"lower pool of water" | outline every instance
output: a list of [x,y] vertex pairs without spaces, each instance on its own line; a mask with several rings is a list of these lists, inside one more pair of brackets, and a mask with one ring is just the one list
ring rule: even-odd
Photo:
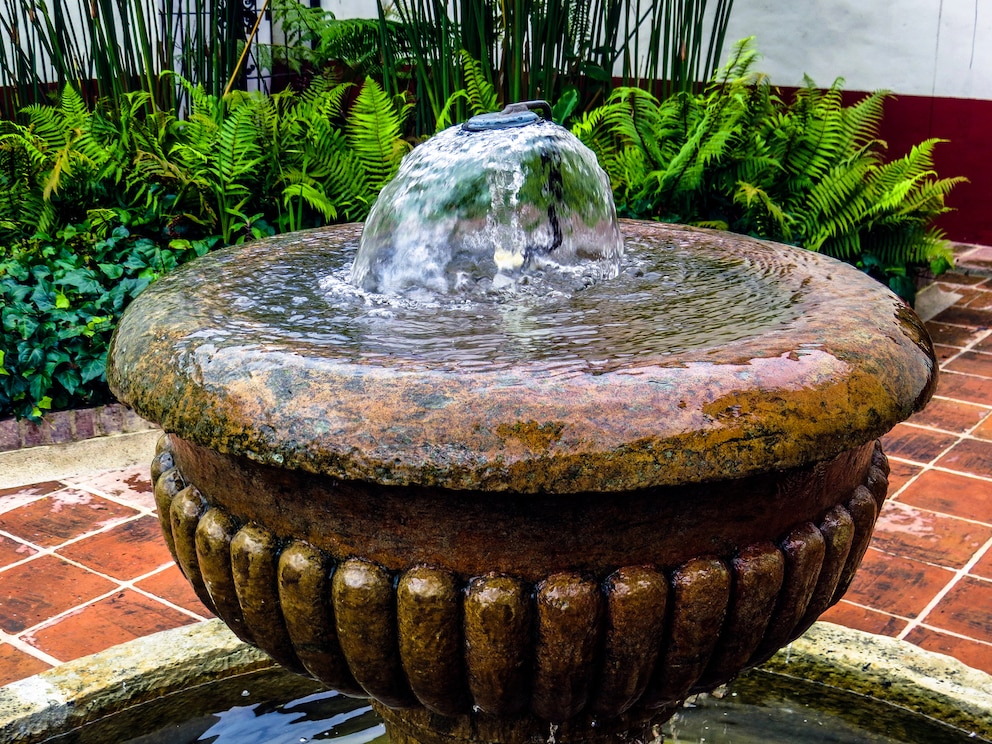
[[[109,741],[130,744],[300,744],[316,741],[333,741],[337,744],[388,744],[384,724],[367,702],[324,690],[316,682],[275,668],[208,683],[125,709],[77,729],[45,740],[54,744],[104,744]],[[656,741],[682,744],[901,744],[908,741],[935,744],[960,744],[982,741],[965,732],[883,701],[831,687],[755,670],[715,693],[694,697],[660,732]]]

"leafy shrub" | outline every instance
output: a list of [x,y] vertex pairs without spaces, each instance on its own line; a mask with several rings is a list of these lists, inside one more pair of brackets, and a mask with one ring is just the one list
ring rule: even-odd
[[125,211],[93,212],[91,220],[62,228],[53,236],[41,235],[12,249],[0,259],[0,417],[13,415],[37,420],[45,410],[94,405],[111,399],[104,377],[107,348],[113,330],[124,308],[154,279],[192,257],[206,253],[217,239],[198,241],[173,240],[166,248],[132,231]]
[[931,153],[940,140],[926,140],[901,159],[884,162],[885,145],[877,136],[886,93],[874,93],[853,106],[843,106],[839,81],[823,92],[808,79],[791,103],[782,99],[764,76],[751,72],[756,55],[746,40],[738,44],[730,62],[702,94],[683,93],[661,102],[640,89],[618,89],[603,106],[584,116],[572,130],[596,152],[615,189],[619,211],[626,215],[718,228],[799,245],[853,263],[876,276],[911,302],[914,294],[913,269],[928,268],[939,274],[951,265],[949,244],[931,223],[948,209],[943,198],[962,178],[937,178]]
[[193,108],[184,121],[164,112],[147,113],[147,93],[128,93],[120,110],[107,104],[91,111],[72,87],[65,87],[58,105],[26,107],[24,124],[0,122],[0,386],[0,415],[39,417],[44,410],[101,403],[109,394],[102,373],[109,337],[123,308],[154,278],[216,244],[236,242],[282,231],[363,218],[383,185],[391,179],[410,144],[400,136],[409,107],[388,97],[373,80],[361,85],[316,86],[300,94],[289,91],[273,96],[235,92],[219,98],[195,86],[186,86]]
[[302,93],[288,91],[272,96],[235,91],[220,97],[183,82],[191,102],[190,116],[181,120],[166,112],[146,113],[147,93],[126,94],[122,108],[88,108],[75,90],[66,86],[57,106],[30,106],[23,110],[28,123],[0,122],[0,244],[12,245],[39,232],[52,235],[67,225],[82,221],[93,207],[141,210],[163,237],[221,235],[227,244],[262,235],[364,218],[382,186],[393,176],[410,144],[400,136],[410,108],[403,100],[391,100],[373,80],[360,85],[317,85]]

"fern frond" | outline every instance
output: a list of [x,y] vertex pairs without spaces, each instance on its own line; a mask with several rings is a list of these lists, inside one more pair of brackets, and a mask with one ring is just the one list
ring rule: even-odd
[[395,173],[402,157],[410,148],[409,143],[402,139],[402,115],[407,112],[397,112],[392,101],[375,81],[367,78],[350,111],[345,127],[345,135],[348,143],[368,173],[377,192]]
[[288,185],[283,188],[281,194],[284,205],[288,209],[293,209],[293,200],[301,200],[314,210],[320,212],[327,221],[337,218],[337,210],[332,202],[316,182],[299,174],[292,174],[287,179]]
[[[792,240],[792,234],[791,219],[779,205],[764,190],[749,183],[740,181],[733,195],[733,201],[754,214],[754,221],[760,224],[770,219],[772,223],[772,229],[765,229],[762,234],[769,237],[781,238],[788,242]],[[760,212],[755,208],[760,206]]]
[[465,89],[470,109],[473,115],[477,115],[495,111],[499,108],[498,97],[494,86],[491,81],[487,79],[481,63],[472,57],[464,48],[460,53],[460,57],[462,65],[462,71],[465,82]]
[[441,131],[450,127],[456,123],[454,120],[457,115],[457,107],[460,102],[467,102],[469,99],[469,93],[464,89],[461,88],[456,90],[449,96],[437,117],[436,124],[436,130]]

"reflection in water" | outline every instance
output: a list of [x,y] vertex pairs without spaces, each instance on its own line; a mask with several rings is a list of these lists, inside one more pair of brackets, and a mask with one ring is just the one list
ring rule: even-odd
[[339,744],[364,744],[377,741],[385,742],[385,728],[366,702],[343,697],[332,691],[314,693],[287,703],[267,702],[244,706],[235,706],[214,714],[216,722],[195,741],[207,744],[296,744],[317,740],[333,740]]

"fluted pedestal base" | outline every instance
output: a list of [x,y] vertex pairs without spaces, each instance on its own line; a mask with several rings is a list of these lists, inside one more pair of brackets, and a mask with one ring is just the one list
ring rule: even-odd
[[437,715],[421,708],[393,710],[373,700],[373,708],[385,721],[390,744],[546,744],[551,741],[560,744],[646,744],[663,741],[658,728],[671,718],[678,709],[677,704],[650,711],[640,710],[600,722],[587,717],[578,717],[561,724],[553,724],[533,716],[498,718],[477,714],[450,717]]

